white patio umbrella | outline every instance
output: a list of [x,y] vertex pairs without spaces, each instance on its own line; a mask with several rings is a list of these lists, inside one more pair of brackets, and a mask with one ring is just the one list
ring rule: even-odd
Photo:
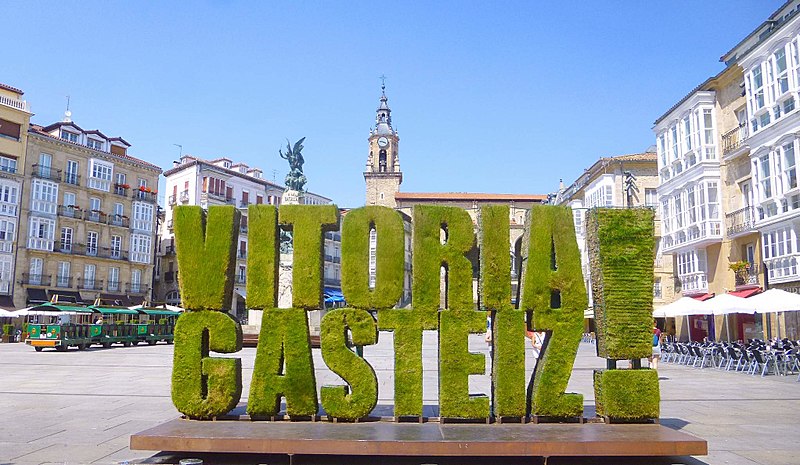
[[782,290],[773,288],[748,299],[754,304],[756,313],[768,313],[790,311],[796,311],[800,310],[800,295]]
[[744,298],[725,293],[714,297],[701,303],[711,309],[713,315],[724,315],[725,327],[729,342],[730,341],[729,322],[728,315],[734,313],[741,313],[752,314],[756,312],[756,307],[751,298]]
[[[755,304],[757,313],[779,313],[787,311],[796,311],[800,310],[800,295],[779,289],[773,288],[751,298]],[[780,318],[777,319],[778,329],[778,334],[780,334]]]
[[[702,301],[689,297],[682,297],[676,301],[661,307],[653,312],[653,317],[673,317],[675,318],[686,317],[687,330],[689,326],[689,315],[706,315],[711,314],[711,310],[708,307],[704,306]],[[691,332],[690,335],[691,340]]]
[[0,308],[0,317],[14,317],[14,316],[13,312]]

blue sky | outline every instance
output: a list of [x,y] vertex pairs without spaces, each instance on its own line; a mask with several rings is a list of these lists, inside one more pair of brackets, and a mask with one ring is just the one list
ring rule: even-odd
[[282,181],[288,166],[277,154],[287,139],[307,138],[304,152],[308,189],[332,198],[340,206],[356,207],[365,203],[363,172],[367,157],[367,137],[380,98],[380,76],[384,73],[393,121],[400,134],[400,159],[406,192],[445,192],[544,193],[557,189],[559,177],[569,184],[599,157],[641,152],[654,143],[652,122],[698,84],[724,68],[718,58],[759,25],[784,2],[776,0],[685,0],[668,2],[618,1],[586,2],[251,2],[229,1],[183,2],[4,2],[3,34],[19,47],[6,47],[0,69],[0,82],[24,89],[38,125],[62,120],[68,94],[74,121],[85,129],[99,129],[109,136],[121,136],[133,145],[130,154],[167,168],[180,151],[204,158],[226,157],[263,168],[266,177]]

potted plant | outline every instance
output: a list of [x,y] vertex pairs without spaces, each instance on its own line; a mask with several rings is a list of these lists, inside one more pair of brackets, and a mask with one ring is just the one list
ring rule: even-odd
[[733,271],[735,274],[736,285],[742,285],[746,283],[750,268],[750,263],[746,261],[740,260],[729,264],[729,269]]

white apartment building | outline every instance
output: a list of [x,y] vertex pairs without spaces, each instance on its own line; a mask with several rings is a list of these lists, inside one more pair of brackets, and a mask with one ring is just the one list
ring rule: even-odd
[[[235,293],[230,312],[244,319],[247,314],[245,306],[246,292],[246,264],[248,245],[247,207],[251,204],[280,205],[284,187],[264,179],[261,169],[250,167],[243,163],[235,163],[226,157],[206,161],[186,154],[170,169],[165,171],[166,183],[166,204],[157,263],[159,275],[155,300],[178,305],[180,298],[173,226],[173,207],[177,205],[197,205],[207,208],[211,205],[233,205],[241,209],[242,215],[238,245]],[[326,233],[325,246],[325,272],[324,276],[326,291],[340,291],[340,233]],[[304,192],[304,203],[313,205],[330,204],[331,199],[309,192]]]
[[659,180],[657,192],[661,213],[661,248],[664,254],[674,254],[679,287],[682,295],[701,295],[709,292],[709,263],[717,263],[723,238],[722,222],[723,218],[720,206],[721,177],[716,125],[715,102],[715,92],[706,81],[655,122],[655,127]]
[[749,187],[750,203],[755,206],[754,225],[761,235],[763,257],[769,285],[800,292],[800,189],[798,182],[797,160],[800,149],[800,47],[800,17],[797,0],[787,3],[754,32],[723,57],[727,61],[736,61],[743,71],[747,114],[742,120],[747,137],[744,143],[749,148],[753,184]]

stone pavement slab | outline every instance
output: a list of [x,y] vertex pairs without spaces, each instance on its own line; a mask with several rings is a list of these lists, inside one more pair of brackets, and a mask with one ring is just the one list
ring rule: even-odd
[[[142,460],[157,452],[131,451],[128,447],[130,435],[178,417],[170,398],[172,346],[162,345],[61,352],[47,351],[38,353],[23,344],[0,344],[3,371],[0,377],[0,412],[14,412],[0,416],[0,463],[38,464],[43,463],[114,463]],[[661,460],[626,458],[604,463],[639,464],[683,463],[690,464],[800,464],[800,383],[795,382],[796,377],[754,376],[706,368],[700,369],[661,363],[660,371],[662,424],[707,439],[709,456],[674,458]],[[379,404],[391,404],[393,393],[393,350],[391,333],[381,332],[378,345],[364,348],[365,358],[375,367],[379,382]],[[568,387],[569,391],[583,393],[587,414],[593,413],[592,369],[605,367],[605,361],[594,356],[594,345],[582,342]],[[437,404],[437,337],[435,331],[424,334],[423,357],[424,402],[430,405]],[[242,401],[246,402],[256,349],[246,348],[234,355],[242,359],[244,388]],[[319,350],[315,348],[314,355],[319,383],[341,383],[341,379],[323,366]],[[327,459],[296,456],[294,463],[368,463],[348,458]],[[489,393],[489,376],[472,376],[470,385],[473,392]],[[470,338],[470,349],[489,354],[481,334]],[[548,464],[596,462],[552,458]],[[215,463],[237,460],[241,463],[255,463],[252,457],[236,458],[229,457]],[[414,462],[397,459],[393,463],[449,463],[444,460]],[[288,463],[284,457],[271,456],[268,463]],[[526,365],[530,374],[534,362],[529,349]],[[501,460],[497,463],[520,463]]]

